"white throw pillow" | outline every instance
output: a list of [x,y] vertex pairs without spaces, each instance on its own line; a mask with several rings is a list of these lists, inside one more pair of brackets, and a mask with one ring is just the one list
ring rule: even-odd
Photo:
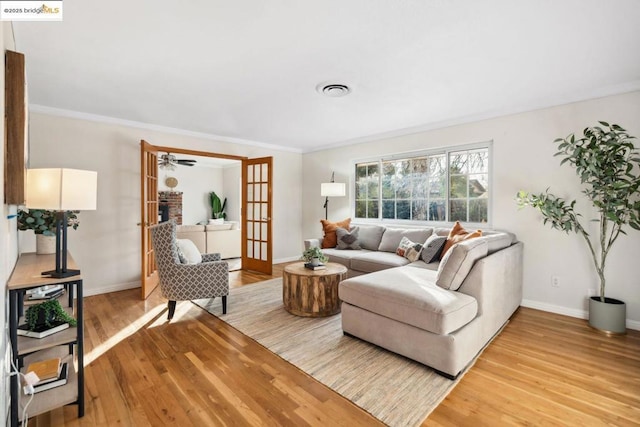
[[187,239],[176,239],[178,255],[182,264],[198,264],[202,262],[202,256],[199,251],[195,244],[191,240]]

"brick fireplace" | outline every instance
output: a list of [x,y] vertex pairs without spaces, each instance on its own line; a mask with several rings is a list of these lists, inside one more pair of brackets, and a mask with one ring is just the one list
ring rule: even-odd
[[168,212],[168,219],[176,219],[176,224],[181,225],[182,223],[182,202],[183,192],[169,191],[161,191],[158,193],[159,197],[159,204],[160,218],[162,221],[162,210],[167,208]]

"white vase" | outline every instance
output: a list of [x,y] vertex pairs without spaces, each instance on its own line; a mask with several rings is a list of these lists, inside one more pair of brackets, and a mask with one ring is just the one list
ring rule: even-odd
[[36,234],[36,254],[52,254],[56,252],[56,236],[48,236],[41,234]]
[[320,261],[319,258],[315,257],[317,258],[312,258],[311,260],[311,264],[312,266],[316,266],[320,265]]

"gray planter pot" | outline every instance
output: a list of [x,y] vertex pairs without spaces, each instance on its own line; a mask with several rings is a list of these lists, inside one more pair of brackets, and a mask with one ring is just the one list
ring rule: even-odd
[[611,298],[605,298],[605,302],[602,302],[598,296],[592,296],[589,300],[589,325],[598,330],[608,334],[626,334],[626,304],[622,301]]

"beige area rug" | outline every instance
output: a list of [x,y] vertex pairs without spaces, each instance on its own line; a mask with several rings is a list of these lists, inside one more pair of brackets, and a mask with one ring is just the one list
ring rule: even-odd
[[458,383],[442,377],[429,368],[361,340],[342,334],[340,314],[324,318],[307,318],[291,315],[284,308],[282,301],[282,282],[280,278],[232,289],[228,301],[228,313],[221,316],[220,300],[198,300],[194,302],[289,362],[348,399],[383,422],[391,426],[418,426]]

